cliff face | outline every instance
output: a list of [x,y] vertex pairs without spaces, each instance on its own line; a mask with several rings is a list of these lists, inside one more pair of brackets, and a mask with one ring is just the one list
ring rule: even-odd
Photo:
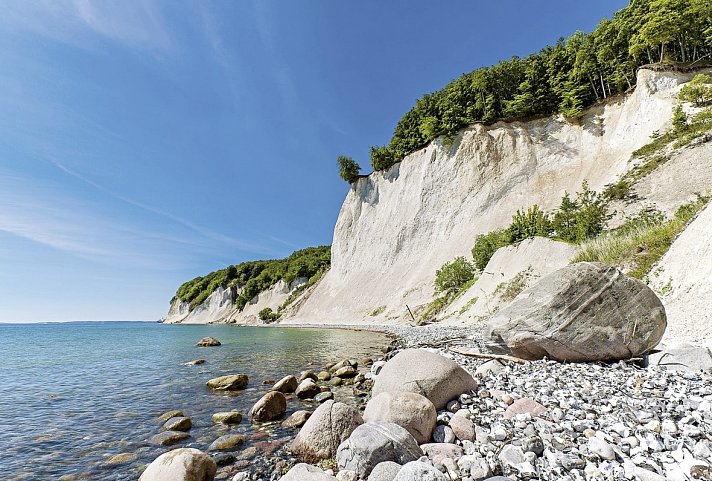
[[261,310],[268,307],[275,311],[282,305],[293,291],[308,281],[306,278],[298,278],[290,284],[280,281],[270,288],[262,292],[248,303],[242,311],[237,311],[234,304],[239,292],[237,288],[233,287],[223,288],[219,287],[201,304],[191,311],[189,304],[174,298],[164,323],[179,323],[202,324],[222,322],[245,324],[254,324],[261,323],[258,316]]
[[634,93],[590,109],[577,125],[560,118],[547,118],[527,122],[499,123],[491,126],[475,125],[463,131],[449,147],[440,140],[411,155],[385,172],[378,172],[357,181],[348,194],[337,220],[332,248],[331,269],[288,322],[345,323],[410,321],[406,305],[412,308],[431,301],[435,271],[443,264],[460,255],[468,256],[476,235],[507,225],[515,211],[536,204],[546,210],[557,207],[563,194],[577,192],[585,179],[593,190],[600,191],[628,169],[631,152],[650,142],[652,132],[666,130],[669,126],[679,85],[691,78],[690,74],[658,72],[641,70]]

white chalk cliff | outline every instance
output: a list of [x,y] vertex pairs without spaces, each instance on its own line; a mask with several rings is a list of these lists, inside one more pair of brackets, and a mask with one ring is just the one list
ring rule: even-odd
[[468,257],[476,235],[508,225],[515,211],[537,204],[545,210],[557,207],[563,194],[577,192],[585,179],[592,189],[599,191],[629,169],[631,153],[649,142],[653,132],[668,130],[679,86],[691,78],[692,74],[640,70],[635,92],[589,109],[579,124],[571,123],[559,116],[525,122],[499,123],[490,126],[474,125],[462,131],[450,147],[440,140],[410,155],[389,169],[360,179],[352,186],[342,207],[336,224],[332,248],[331,268],[301,308],[283,322],[336,323],[394,323],[411,321],[406,306],[413,308],[432,300],[434,273],[441,265],[461,255]]

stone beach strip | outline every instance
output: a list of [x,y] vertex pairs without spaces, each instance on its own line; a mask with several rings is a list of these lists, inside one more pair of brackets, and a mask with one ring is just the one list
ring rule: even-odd
[[[374,387],[373,397],[359,409],[335,401],[326,401],[309,417],[303,409],[293,426],[304,424],[293,443],[284,443],[269,455],[254,458],[251,465],[230,464],[218,469],[215,479],[243,480],[406,481],[414,480],[509,481],[530,479],[576,481],[641,480],[712,480],[712,374],[709,370],[693,372],[664,365],[640,366],[642,362],[624,361],[605,363],[562,363],[544,359],[522,362],[472,357],[459,353],[468,351],[487,352],[481,335],[469,328],[435,326],[411,327],[386,326],[373,328],[399,336],[392,350],[368,367],[346,360],[325,369],[332,374],[348,365],[363,379],[353,390],[367,392],[372,381],[376,387],[400,379],[403,386],[386,389]],[[429,386],[445,386],[451,390],[454,383],[462,386],[443,399],[441,387],[429,390]],[[405,357],[409,371],[388,375]],[[418,370],[437,371],[434,366],[441,366],[444,380],[431,371],[429,376]],[[314,382],[309,373],[301,373],[305,383]],[[419,372],[422,379],[412,379],[411,372]],[[427,403],[436,411],[434,423]],[[158,481],[164,478],[141,478],[145,481]],[[304,402],[291,396],[289,403]],[[214,479],[192,477],[175,479]]]

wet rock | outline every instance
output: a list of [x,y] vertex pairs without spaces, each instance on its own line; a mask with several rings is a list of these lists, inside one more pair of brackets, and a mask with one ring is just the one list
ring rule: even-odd
[[343,381],[340,377],[332,377],[331,381],[334,386],[338,386],[342,385]]
[[214,460],[206,454],[196,449],[188,448],[180,448],[163,454],[153,461],[140,476],[139,481],[212,481],[217,470],[217,466]]
[[207,336],[199,340],[196,344],[197,347],[213,347],[220,346],[221,342],[218,340],[212,337]]
[[325,392],[321,392],[314,397],[314,400],[318,403],[322,403],[328,400],[333,399],[333,393],[330,391],[323,391]]
[[545,277],[519,295],[515,300],[492,316],[487,323],[485,336],[491,348],[500,351],[510,352],[523,359],[540,359],[545,357],[560,361],[606,361],[636,357],[650,350],[658,344],[666,328],[665,310],[660,300],[646,284],[622,274],[617,268],[598,263],[582,262],[567,266]]
[[337,481],[337,478],[328,474],[319,468],[308,464],[300,463],[291,468],[281,479],[281,481]]
[[386,392],[414,392],[428,398],[434,405],[437,410],[445,407],[448,401],[457,398],[460,394],[476,389],[477,385],[472,376],[455,362],[443,356],[421,349],[407,349],[400,352],[386,363],[376,378],[372,391],[373,396]]
[[243,389],[247,385],[249,380],[247,375],[243,374],[236,374],[234,375],[227,375],[214,378],[207,381],[206,386],[211,389],[218,390],[234,390]]
[[150,437],[150,443],[158,445],[167,446],[174,445],[191,437],[188,433],[177,431],[165,431]]
[[316,461],[333,457],[339,445],[352,434],[358,425],[362,424],[363,420],[357,409],[351,406],[329,400],[320,405],[309,418],[295,438],[291,446],[291,452],[302,459],[310,461]]
[[320,381],[327,381],[331,379],[331,374],[327,371],[322,371],[317,374],[317,379]]
[[172,410],[164,413],[157,418],[160,423],[164,423],[171,418],[184,416],[184,415],[183,411],[179,410]]
[[391,461],[383,461],[385,462],[378,463],[373,469],[368,477],[367,481],[392,481],[396,476],[400,470],[402,466],[401,465]]
[[186,431],[190,430],[192,426],[192,422],[190,418],[182,416],[183,417],[174,417],[169,419],[164,423],[163,428],[168,431]]
[[312,371],[302,371],[299,378],[298,379],[298,384],[307,379],[310,379],[316,382],[318,379],[317,375]]
[[309,379],[304,379],[298,386],[296,390],[296,394],[299,399],[310,399],[314,397],[321,392],[320,388],[313,380]]
[[273,391],[278,391],[286,394],[289,393],[293,393],[297,389],[298,383],[296,377],[292,375],[288,375],[283,378],[275,384],[272,388]]
[[399,471],[393,481],[449,481],[449,478],[429,464],[419,461],[413,461],[405,464]]
[[246,436],[242,434],[227,434],[216,439],[209,447],[209,451],[228,451],[232,450],[246,441]]
[[287,402],[284,394],[278,391],[270,391],[261,398],[252,408],[249,414],[254,422],[264,422],[277,419],[285,413],[287,408]]
[[183,363],[183,365],[189,366],[200,365],[204,364],[206,361],[203,359],[197,359],[195,360],[194,360]]
[[359,368],[358,367],[358,362],[354,360],[344,359],[336,364],[329,368],[328,368],[330,372],[335,372],[344,367],[351,367],[355,369]]
[[232,464],[236,461],[236,456],[231,453],[216,453],[211,456],[218,466],[223,466],[227,465]]
[[303,426],[312,414],[310,411],[302,410],[298,410],[293,413],[290,417],[281,423],[281,426],[287,428],[294,428]]
[[337,449],[336,458],[339,468],[352,470],[356,472],[360,478],[366,478],[377,464],[384,461],[393,461],[401,465],[419,459],[423,454],[417,443],[407,430],[393,423],[367,423],[359,426],[352,432],[350,437],[343,442]]
[[355,377],[358,373],[358,372],[354,367],[350,366],[345,366],[335,371],[334,375],[343,379],[344,378],[350,378]]
[[239,424],[242,420],[243,416],[240,412],[236,411],[232,411],[228,412],[219,412],[212,415],[212,422],[218,424],[218,423],[225,424]]
[[372,398],[366,406],[363,417],[365,422],[389,422],[397,424],[405,428],[416,440],[419,444],[429,442],[437,421],[437,413],[432,402],[420,394],[407,392],[397,393],[384,392]]
[[107,459],[106,464],[109,465],[113,465],[124,464],[136,461],[139,457],[134,453],[121,453],[110,457]]

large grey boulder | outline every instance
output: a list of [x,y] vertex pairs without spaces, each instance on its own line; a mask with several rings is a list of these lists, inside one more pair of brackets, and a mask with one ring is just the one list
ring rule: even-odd
[[180,448],[163,454],[153,461],[140,476],[139,481],[213,481],[217,468],[216,462],[208,455],[196,449],[190,448]]
[[290,469],[284,476],[279,479],[282,481],[335,481],[338,479],[326,473],[318,467],[303,463],[299,463]]
[[407,349],[400,352],[385,364],[376,378],[372,391],[373,397],[385,392],[413,392],[428,398],[434,405],[436,409],[443,409],[449,401],[462,394],[476,389],[477,384],[470,374],[452,360],[435,353],[420,349]]
[[250,411],[250,415],[255,422],[263,422],[270,421],[280,417],[286,412],[287,406],[287,401],[285,396],[282,392],[276,391],[270,391],[257,401]]
[[365,422],[392,422],[405,428],[416,440],[420,444],[428,442],[437,423],[437,412],[432,402],[425,397],[419,394],[408,392],[395,393],[383,392],[370,400],[366,406],[363,418]]
[[393,481],[449,481],[449,477],[439,471],[431,465],[420,461],[413,461],[404,465],[399,471]]
[[485,338],[492,350],[511,353],[520,358],[532,360],[546,357],[557,361],[607,361],[636,357],[655,347],[661,339],[666,327],[666,317],[663,305],[653,291],[640,281],[626,276],[617,268],[597,263],[583,262],[570,265],[543,278],[538,283],[522,292],[515,300],[490,318],[487,323]]
[[416,441],[405,428],[393,423],[365,423],[355,429],[349,438],[338,447],[336,457],[339,468],[355,471],[360,479],[366,479],[376,465],[385,461],[391,461],[402,464],[419,459],[423,454]]
[[341,443],[350,436],[357,427],[363,423],[363,419],[357,409],[346,404],[329,400],[320,405],[310,416],[295,438],[291,446],[291,452],[303,460],[314,462],[333,457]]

